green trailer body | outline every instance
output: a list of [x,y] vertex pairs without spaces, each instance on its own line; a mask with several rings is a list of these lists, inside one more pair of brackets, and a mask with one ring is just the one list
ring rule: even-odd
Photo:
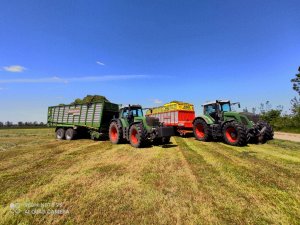
[[98,102],[87,104],[66,105],[58,106],[52,106],[48,108],[48,117],[47,122],[48,126],[53,127],[62,127],[69,128],[67,127],[80,128],[86,128],[90,130],[94,130],[103,133],[107,133],[109,126],[110,122],[113,118],[118,116],[119,110],[119,106],[120,105],[104,101],[100,101],[102,102]]

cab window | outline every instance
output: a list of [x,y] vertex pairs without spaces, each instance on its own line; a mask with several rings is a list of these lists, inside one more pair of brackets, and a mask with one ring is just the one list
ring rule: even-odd
[[124,110],[123,109],[122,115],[123,117],[127,117],[128,115],[128,109]]
[[205,114],[210,114],[216,112],[216,105],[209,105],[205,106]]
[[133,109],[131,110],[134,117],[143,117],[143,112],[141,108],[135,108],[137,109]]
[[231,108],[229,103],[224,103],[226,104],[222,104],[222,110],[223,112],[227,112],[231,111]]

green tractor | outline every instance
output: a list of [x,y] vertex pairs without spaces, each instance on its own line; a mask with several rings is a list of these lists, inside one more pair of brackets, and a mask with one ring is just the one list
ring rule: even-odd
[[263,121],[259,121],[257,117],[253,114],[249,113],[241,113],[232,111],[231,106],[237,104],[239,108],[241,103],[231,103],[227,100],[215,100],[217,101],[210,102],[203,105],[203,115],[195,118],[193,122],[193,129],[194,135],[197,140],[204,141],[208,141],[212,139],[223,139],[227,144],[235,146],[245,146],[248,142],[255,143],[263,143],[269,140],[273,139],[274,132],[271,126],[267,122]]
[[137,148],[146,146],[152,141],[156,144],[166,144],[170,142],[170,137],[174,135],[174,131],[172,127],[166,127],[161,123],[160,123],[158,118],[148,117],[143,116],[143,108],[139,105],[130,105],[127,107],[121,108],[118,117],[111,120],[109,128],[109,137],[111,142],[115,144],[121,143],[125,141],[129,141],[132,146]]

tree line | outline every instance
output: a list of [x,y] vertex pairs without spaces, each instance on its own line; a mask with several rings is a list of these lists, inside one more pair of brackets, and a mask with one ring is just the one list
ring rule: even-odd
[[31,127],[45,127],[48,125],[42,122],[36,122],[38,121],[30,122],[25,122],[19,121],[21,122],[14,123],[10,121],[2,122],[0,120],[0,128],[17,128],[24,127],[22,128]]
[[[300,133],[300,66],[298,72],[295,76],[295,78],[291,79],[292,87],[295,92],[296,92],[296,96],[290,100],[290,112],[283,112],[283,106],[280,105],[274,108],[268,100],[266,103],[261,103],[258,108],[252,108],[252,113],[256,113],[257,110],[261,120],[264,120],[271,124],[275,130],[278,130],[296,132]],[[246,108],[244,111],[248,111]]]

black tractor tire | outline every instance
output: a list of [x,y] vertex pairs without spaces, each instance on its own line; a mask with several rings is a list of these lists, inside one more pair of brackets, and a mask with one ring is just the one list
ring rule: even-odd
[[230,145],[235,146],[243,146],[247,145],[247,130],[245,126],[234,121],[230,122],[225,123],[222,129],[223,137],[225,142]]
[[265,121],[258,121],[257,124],[256,124],[259,130],[263,129],[263,127],[266,127],[265,133],[264,133],[263,137],[260,137],[259,140],[261,143],[264,143],[269,140],[272,140],[274,136],[274,132],[272,126],[268,123]]
[[122,143],[123,139],[123,132],[121,124],[115,121],[111,122],[111,123],[109,127],[109,137],[110,141],[114,144],[118,144]]
[[65,133],[65,136],[66,140],[74,140],[76,138],[77,132],[77,131],[72,128],[68,128]]
[[170,138],[172,137],[162,137],[162,144],[164,145],[165,144],[169,144],[170,142]]
[[211,134],[209,125],[202,119],[196,119],[193,124],[193,132],[196,139],[200,141],[209,141],[211,138]]
[[57,129],[56,130],[56,139],[61,140],[65,139],[65,129],[63,128],[59,128]]
[[139,124],[134,124],[130,127],[129,132],[129,140],[131,145],[136,148],[140,148],[145,146],[147,142],[146,137],[146,131],[141,123],[137,123]]

